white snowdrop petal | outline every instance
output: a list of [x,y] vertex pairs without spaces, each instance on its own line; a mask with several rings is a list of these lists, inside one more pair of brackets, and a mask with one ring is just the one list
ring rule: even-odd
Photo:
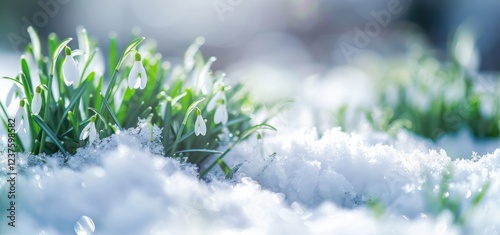
[[222,119],[221,115],[221,111],[219,107],[218,107],[215,112],[214,117],[214,123],[217,124],[221,123]]
[[128,79],[128,85],[130,89],[135,89],[139,78],[139,68],[140,64],[136,61],[133,65],[129,74]]
[[15,101],[13,102],[14,99],[17,98],[21,99],[25,97],[24,93],[23,92],[17,85],[13,85],[9,91],[6,98],[6,104],[9,106],[13,104],[19,104],[19,102]]
[[200,134],[204,136],[206,133],[206,125],[201,115],[198,115],[195,124],[195,134],[196,136],[200,135]]
[[89,128],[85,129],[81,134],[80,139],[83,140],[87,139],[89,135]]
[[89,143],[93,143],[96,139],[97,137],[97,133],[95,125],[95,123],[93,122],[90,123],[89,134]]
[[194,131],[196,136],[199,136],[201,134],[200,125],[197,121],[195,124],[195,126]]
[[207,128],[205,122],[201,116],[200,117],[200,124],[201,122],[200,129],[201,132],[200,132],[204,137],[206,134]]
[[200,126],[198,118],[199,120],[198,116],[195,122],[194,131],[194,132],[197,137],[200,133]]
[[219,92],[215,94],[209,102],[207,106],[207,111],[211,111],[215,109],[216,106],[218,101],[220,98],[221,92]]
[[42,105],[42,98],[40,93],[35,92],[35,94],[32,100],[32,106],[31,104],[32,112],[32,113],[37,114],[40,112]]
[[222,105],[220,106],[224,106],[220,108],[222,109],[221,110],[222,114],[220,115],[222,115],[222,119],[221,121],[223,125],[226,125],[228,121],[228,116],[227,107],[226,105]]
[[24,109],[23,107],[19,107],[18,111],[16,113],[15,118],[14,122],[15,120],[15,132],[17,133],[20,128],[21,127],[23,122],[22,120],[24,116]]
[[226,105],[220,104],[219,106],[218,104],[216,111],[214,115],[214,123],[216,124],[221,123],[225,125],[227,123],[228,119],[228,115]]
[[75,61],[72,56],[66,56],[66,58],[63,64],[63,77],[65,82],[67,86],[73,85],[74,86],[78,83],[79,79],[79,71]]
[[76,62],[72,56],[70,59],[70,65],[73,75],[71,76],[74,87],[75,86],[79,83],[80,77],[80,71],[78,67]]
[[146,72],[144,67],[141,63],[140,66],[140,74],[141,76],[140,83],[141,81],[140,85],[140,89],[144,89],[146,87],[148,78],[147,77],[147,72]]
[[88,124],[87,124],[82,131],[80,135],[80,140],[84,140],[88,138],[90,129],[90,126],[92,122]]
[[69,71],[71,70],[69,65],[69,61],[67,57],[66,59],[63,63],[63,78],[66,85],[68,86],[72,85],[71,79],[69,79],[70,73]]

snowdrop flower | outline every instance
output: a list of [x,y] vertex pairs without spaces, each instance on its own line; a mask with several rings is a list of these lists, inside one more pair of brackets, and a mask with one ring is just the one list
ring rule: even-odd
[[135,61],[129,74],[128,79],[128,84],[130,89],[138,89],[136,88],[144,89],[147,83],[147,75],[143,65],[142,64],[141,60],[141,56],[138,52],[135,55]]
[[228,119],[227,105],[226,97],[224,91],[225,87],[221,85],[220,89],[212,98],[209,102],[207,106],[207,110],[209,111],[216,110],[214,116],[214,120],[215,124],[221,123],[225,125],[227,123]]
[[31,110],[33,114],[37,114],[40,112],[42,105],[42,99],[41,92],[42,90],[40,86],[36,87],[36,88],[34,96],[32,100],[31,106]]
[[226,97],[224,92],[224,88],[225,87],[221,86],[220,90],[217,91],[209,102],[207,106],[207,111],[211,111],[215,109],[219,100],[224,100],[224,103],[226,103]]
[[89,124],[87,124],[83,130],[80,135],[80,140],[84,140],[88,138],[89,138],[89,143],[93,143],[95,140],[97,136],[97,133],[95,125],[96,117],[97,116],[93,116],[92,118],[91,116],[91,120]]
[[[24,123],[24,119],[26,118],[26,112],[24,108],[25,104],[25,100],[24,99],[20,101],[19,109],[17,110],[14,121],[15,121],[15,132],[16,134]],[[25,131],[26,133],[26,130]]]
[[10,89],[7,94],[6,101],[6,102],[10,107],[10,104],[12,104],[13,99],[18,97],[22,99],[24,96],[23,92],[18,86],[14,84]]
[[228,120],[228,116],[227,107],[225,101],[225,100],[220,99],[217,103],[217,107],[214,116],[214,123],[216,124],[221,123],[224,125],[226,124]]
[[197,118],[195,123],[194,132],[195,130],[195,135],[198,136],[201,134],[201,135],[205,136],[206,132],[206,125],[202,116],[201,115],[201,110],[199,109],[197,109]]
[[79,80],[80,73],[75,60],[74,59],[71,53],[72,53],[70,48],[66,46],[65,52],[66,56],[65,60],[63,64],[63,73],[64,81],[67,86],[75,86],[78,84]]

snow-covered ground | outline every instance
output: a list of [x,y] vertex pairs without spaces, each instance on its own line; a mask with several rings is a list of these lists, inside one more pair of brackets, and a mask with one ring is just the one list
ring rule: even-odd
[[[45,164],[40,164],[36,157],[19,154],[16,188],[16,228],[8,227],[5,209],[9,207],[6,197],[8,191],[7,160],[6,153],[2,153],[0,160],[0,207],[4,212],[0,218],[0,234],[84,234],[95,226],[95,234],[390,234],[498,234],[500,230],[500,217],[496,216],[500,205],[500,149],[490,150],[497,142],[482,144],[475,143],[467,133],[461,133],[456,137],[450,136],[437,145],[402,130],[395,135],[375,131],[356,117],[354,108],[348,115],[351,122],[362,123],[352,132],[344,132],[330,124],[327,113],[347,102],[353,106],[372,105],[368,90],[363,90],[368,81],[366,76],[347,67],[330,72],[327,80],[320,81],[312,79],[288,87],[290,93],[297,94],[297,102],[270,122],[278,129],[277,133],[264,133],[265,138],[258,140],[255,136],[237,146],[225,159],[231,167],[242,164],[234,179],[224,180],[220,173],[214,172],[208,181],[198,179],[196,167],[177,160],[163,157],[158,128],[154,130],[155,140],[150,142],[150,127],[131,129],[102,140],[91,146],[79,150],[65,166],[61,168],[61,156],[56,156]],[[451,212],[439,209],[444,203],[455,204],[461,217],[457,224]],[[440,148],[439,144],[452,146],[457,153],[469,156],[465,159],[455,159]],[[472,206],[475,199],[484,189],[487,193],[476,207]],[[441,181],[448,173],[452,177],[445,191]],[[351,74],[343,81],[334,80],[342,74]],[[475,155],[470,151],[485,152],[490,154]],[[352,94],[348,89],[359,91]]]
[[[154,131],[157,138],[149,143],[149,127],[132,129],[102,140],[98,144],[80,150],[69,162],[68,167],[60,167],[57,159],[40,166],[35,158],[20,155],[19,174],[17,180],[17,225],[15,229],[8,227],[6,216],[1,217],[1,234],[74,234],[75,223],[85,215],[95,223],[95,234],[464,234],[496,234],[500,229],[500,219],[494,215],[500,208],[500,168],[500,150],[473,160],[451,160],[444,151],[426,150],[425,143],[404,132],[394,137],[366,129],[349,135],[334,128],[319,136],[314,129],[277,125],[279,133],[268,135],[261,141],[252,138],[235,149],[226,159],[231,164],[243,163],[236,177],[230,181],[218,180],[216,173],[210,183],[198,180],[195,167],[173,159],[161,157],[161,146],[158,142],[158,129]],[[435,199],[440,198],[437,186],[449,166],[453,167],[453,179],[449,186],[447,197],[458,200],[467,213],[465,226],[454,226],[451,213],[433,214]],[[474,210],[469,211],[471,200],[488,181],[492,184],[482,203]],[[2,175],[0,181],[1,195],[7,195],[6,175]],[[386,212],[380,213],[369,207],[375,202]],[[1,171],[6,172],[6,157],[2,156]],[[0,207],[7,208],[6,201],[2,199]]]
[[[222,182],[216,179],[207,184],[197,178],[195,168],[172,159],[159,157],[160,145],[148,142],[148,127],[138,135],[139,129],[133,130],[105,139],[95,146],[80,150],[69,163],[70,167],[59,167],[57,161],[51,162],[43,166],[29,166],[37,163],[35,159],[21,157],[20,170],[17,180],[17,223],[15,229],[7,228],[6,216],[2,216],[2,230],[9,234],[71,234],[77,221],[83,216],[91,218],[96,228],[95,234],[298,234],[339,232],[365,234],[386,234],[390,231],[399,234],[413,226],[416,233],[426,229],[430,233],[447,231],[452,232],[446,217],[435,220],[421,219],[410,221],[399,215],[382,220],[377,219],[366,209],[342,209],[342,205],[332,201],[317,207],[319,193],[313,192],[308,194],[306,189],[302,189],[303,196],[297,197],[297,190],[291,187],[282,189],[275,192],[263,189],[259,182],[249,177],[241,175],[231,182]],[[261,177],[254,177],[267,187],[272,187],[269,183],[275,178],[280,179],[281,175],[272,176],[267,173]],[[304,175],[303,180],[297,184],[319,184],[318,177],[313,175]],[[329,182],[332,195],[341,190],[340,183]],[[6,195],[6,177],[2,176],[0,182],[1,194]],[[281,168],[270,163],[269,173]],[[2,157],[2,171],[5,172],[6,158]],[[310,163],[302,169],[310,171]],[[7,208],[6,202],[2,200],[2,208]],[[300,163],[293,159],[292,164]],[[311,201],[303,197],[309,196]]]

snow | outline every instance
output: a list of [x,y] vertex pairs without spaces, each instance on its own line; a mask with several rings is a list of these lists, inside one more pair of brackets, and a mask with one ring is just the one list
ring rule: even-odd
[[[402,130],[393,135],[373,130],[361,120],[352,121],[361,124],[352,132],[344,132],[329,123],[328,113],[345,103],[368,107],[373,99],[347,93],[348,88],[357,87],[366,95],[370,90],[362,90],[367,76],[353,68],[343,67],[328,74],[331,78],[342,79],[341,74],[348,73],[356,79],[341,81],[321,81],[308,80],[303,84],[290,85],[290,90],[303,88],[296,104],[271,122],[279,131],[275,133],[265,132],[262,140],[253,137],[237,146],[225,159],[230,167],[242,164],[234,179],[224,180],[217,171],[205,181],[198,179],[196,168],[180,159],[165,158],[160,140],[160,130],[140,123],[137,128],[126,130],[81,149],[64,165],[60,155],[55,155],[45,164],[40,163],[39,157],[19,154],[16,190],[17,228],[8,227],[6,216],[0,216],[0,231],[4,234],[85,234],[95,230],[92,234],[497,234],[500,229],[500,218],[496,216],[500,206],[500,151],[497,139],[487,143],[474,141],[469,132],[460,132],[455,136],[446,136],[438,145]],[[457,202],[465,223],[457,226],[450,211],[439,212],[443,197]],[[7,153],[0,153],[0,195],[7,195]],[[487,190],[482,202],[473,208],[474,197],[483,190]],[[336,100],[332,85],[344,98],[331,107],[329,100]],[[448,188],[442,192],[441,180],[449,173],[451,177]],[[311,92],[321,87],[321,101]],[[1,199],[0,208],[7,208],[9,201]],[[349,115],[356,117],[356,106]],[[326,114],[318,120],[318,112]],[[445,151],[443,147],[456,152]]]
[[[96,146],[81,150],[69,163],[69,167],[60,167],[58,161],[50,162],[44,166],[30,166],[35,162],[23,160],[17,186],[18,223],[16,230],[7,229],[5,216],[1,222],[2,231],[16,231],[11,234],[74,234],[74,227],[82,216],[88,216],[95,224],[95,234],[345,234],[458,234],[459,228],[453,225],[451,215],[446,213],[433,217],[433,203],[426,200],[424,178],[428,177],[433,186],[438,184],[448,165],[454,166],[453,181],[448,192],[466,206],[470,203],[472,194],[481,189],[489,180],[492,184],[483,204],[470,213],[462,232],[495,234],[500,223],[496,214],[499,208],[499,150],[476,160],[452,160],[444,152],[416,150],[410,151],[414,141],[405,142],[403,138],[384,138],[376,133],[348,134],[333,128],[319,137],[315,130],[285,130],[273,136],[268,136],[260,143],[253,139],[240,145],[226,158],[231,165],[244,163],[234,181],[222,181],[215,178],[208,183],[198,179],[195,167],[173,159],[161,157],[159,144],[149,144],[148,127],[134,130],[105,139]],[[365,205],[376,200],[386,207],[387,213],[379,218]],[[1,194],[6,195],[6,176],[1,176],[0,181]],[[6,202],[2,200],[1,207],[6,208]],[[146,133],[141,138],[137,133]]]
[[[34,157],[21,155],[17,185],[18,224],[15,230],[6,227],[5,217],[1,220],[2,231],[16,231],[11,234],[75,234],[75,224],[85,216],[91,219],[95,225],[95,234],[332,234],[457,234],[461,230],[452,223],[452,217],[448,212],[433,217],[423,194],[424,176],[437,185],[450,164],[454,166],[453,179],[449,189],[450,197],[456,197],[465,202],[489,180],[492,184],[483,204],[469,215],[465,231],[476,233],[497,231],[500,221],[494,215],[499,208],[498,195],[500,150],[476,160],[451,160],[444,151],[409,151],[417,141],[401,132],[398,139],[377,133],[348,134],[332,128],[320,137],[314,129],[283,129],[273,136],[266,136],[262,143],[253,138],[236,148],[226,159],[230,164],[243,163],[238,175],[231,181],[218,180],[215,174],[208,183],[198,179],[195,167],[174,159],[161,157],[161,146],[158,141],[159,129],[153,129],[155,138],[150,142],[150,128],[145,125],[101,140],[95,145],[79,150],[66,167],[57,158],[42,166]],[[379,218],[366,205],[371,200],[377,200],[386,207],[387,213]],[[2,175],[0,181],[1,194],[6,195],[6,176]],[[1,207],[6,208],[6,202],[2,199]],[[7,162],[1,162],[3,168]]]

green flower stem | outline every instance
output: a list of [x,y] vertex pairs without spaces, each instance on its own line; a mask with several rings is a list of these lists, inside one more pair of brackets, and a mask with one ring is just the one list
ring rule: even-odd
[[180,139],[181,138],[183,129],[187,122],[189,116],[199,103],[206,99],[204,98],[200,98],[191,104],[188,108],[187,112],[179,129],[177,133],[176,138],[173,145],[172,150],[170,154],[172,157],[175,152]]
[[[47,87],[48,89],[46,98],[45,103],[46,107],[45,107],[43,116],[43,120],[48,120],[49,118],[50,113],[49,113],[51,102],[52,104],[52,99],[54,99],[52,92],[52,85],[54,74],[56,69],[57,59],[60,53],[65,47],[72,39],[73,38],[68,38],[64,40],[57,47],[52,59],[52,63],[50,72],[48,80]],[[42,135],[40,141],[39,153],[42,153],[44,151],[46,135],[46,132],[42,132]]]
[[[123,53],[115,68],[111,77],[110,82],[107,89],[105,93],[104,99],[110,103],[112,103],[110,99],[113,95],[117,77],[119,71],[123,62],[128,55],[135,50],[140,43],[146,38],[142,37],[135,40],[128,44]],[[102,123],[99,121],[97,121],[97,130],[101,130],[100,129]],[[105,107],[102,103],[100,109],[99,113],[103,113]]]
[[43,131],[42,137],[43,136],[49,135],[48,136],[54,143],[57,146],[64,156],[66,156],[69,154],[63,146],[61,141],[57,138],[56,134],[52,132],[52,131],[38,115],[32,114],[31,115],[31,116],[34,120],[40,127]]
[[73,109],[74,107],[78,107],[78,103],[87,88],[89,83],[93,78],[95,74],[93,71],[84,82],[77,88],[75,93],[70,101],[69,105],[66,108],[61,116],[61,117],[55,132],[57,134],[59,131],[69,111]]
[[[111,102],[110,98],[112,93],[113,87],[111,87],[111,84],[113,84],[116,82],[116,78],[118,73],[119,67],[118,67],[113,71],[113,75],[112,73],[110,84],[109,84],[104,97],[104,100],[108,101],[109,104]],[[97,120],[96,125],[96,129],[100,131],[101,127],[102,124],[100,120]],[[101,106],[99,112],[99,113],[103,113],[104,111],[105,105],[101,104]]]
[[[43,120],[48,120],[49,115],[50,105],[52,101],[52,100],[50,99],[54,97],[52,95],[49,95],[45,96],[46,100],[45,105],[43,117]],[[43,153],[45,145],[46,134],[47,133],[43,131],[42,134],[42,136],[40,140],[40,145],[38,153],[34,153],[36,154]],[[52,88],[53,74],[50,74],[49,77],[47,87],[48,89],[47,94],[52,94]],[[52,62],[55,63],[55,61]]]

